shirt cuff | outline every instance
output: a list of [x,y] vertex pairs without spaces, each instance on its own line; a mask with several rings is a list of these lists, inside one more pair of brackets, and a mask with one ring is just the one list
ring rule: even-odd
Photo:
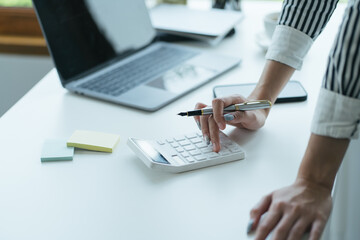
[[359,133],[360,113],[360,99],[352,98],[345,96],[335,92],[330,91],[324,88],[321,88],[316,107],[311,129],[312,133],[319,135],[332,137],[335,138],[358,138]]
[[288,26],[282,25],[277,25],[274,32],[272,37],[272,41],[266,55],[266,59],[270,60],[274,60],[280,62],[296,69],[296,70],[300,70],[302,66],[303,60],[312,45],[313,41],[311,37],[304,33],[294,28]]

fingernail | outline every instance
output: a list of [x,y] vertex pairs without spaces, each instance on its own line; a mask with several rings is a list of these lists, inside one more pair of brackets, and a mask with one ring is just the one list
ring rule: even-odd
[[218,151],[218,144],[217,143],[213,143],[213,151]]
[[251,233],[252,232],[252,228],[254,223],[254,221],[255,220],[251,219],[248,224],[247,229],[247,234]]
[[199,121],[196,120],[196,123],[199,129],[200,130],[201,130],[201,126]]
[[226,114],[225,113],[224,118],[226,121],[230,121],[234,120],[234,116],[231,114]]
[[208,136],[206,135],[204,136],[203,137],[203,138],[207,145],[211,144],[210,143],[210,140]]

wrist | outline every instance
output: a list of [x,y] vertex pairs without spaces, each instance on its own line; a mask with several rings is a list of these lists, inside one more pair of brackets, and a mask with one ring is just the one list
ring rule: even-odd
[[283,88],[289,80],[293,73],[294,73],[295,69],[289,66],[273,60],[268,60],[266,63],[263,71],[256,87],[250,95],[249,98],[269,100],[273,103],[275,102],[279,94]]
[[329,194],[327,195],[331,195],[332,187],[332,186],[330,187],[329,185],[325,184],[325,185],[321,182],[319,182],[315,180],[300,176],[297,176],[294,183],[296,186],[300,186],[308,189],[312,189],[317,191],[319,194],[319,192]]
[[[270,101],[272,105],[273,105],[276,99],[276,96],[275,98],[271,96],[271,94],[267,91],[265,86],[261,86],[261,85],[259,82],[258,84],[251,94],[247,97],[248,102],[249,101],[266,100]],[[266,118],[269,114],[271,109],[271,106],[270,108],[263,109],[257,110],[265,115]]]
[[317,179],[312,177],[306,176],[298,175],[295,180],[295,185],[300,185],[305,187],[314,189],[315,188],[325,192],[328,191],[330,195],[332,190],[333,186],[333,182],[335,182],[331,180],[327,181],[320,181]]

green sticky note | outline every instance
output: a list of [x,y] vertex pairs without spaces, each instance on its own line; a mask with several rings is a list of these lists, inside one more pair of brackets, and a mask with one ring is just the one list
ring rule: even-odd
[[41,162],[54,161],[73,160],[74,151],[74,147],[68,147],[66,144],[66,140],[54,139],[49,139],[44,142],[42,150],[41,158]]
[[120,138],[119,135],[99,132],[79,130],[76,130],[67,142],[67,146],[79,148],[89,150],[107,152],[112,152],[118,142]]

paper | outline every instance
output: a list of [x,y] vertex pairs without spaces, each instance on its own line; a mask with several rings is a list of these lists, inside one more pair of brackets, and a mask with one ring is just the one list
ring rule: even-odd
[[215,37],[227,34],[242,18],[242,14],[239,12],[215,9],[207,10],[198,10],[190,9],[185,6],[170,4],[162,4],[151,9],[150,14],[153,26],[159,30],[163,30],[181,32]]
[[74,147],[67,147],[66,142],[66,140],[53,139],[44,141],[41,157],[41,161],[43,162],[52,161],[73,160],[74,151]]
[[107,152],[112,152],[118,142],[120,138],[118,135],[106,133],[90,131],[78,130],[76,130],[67,142],[67,146],[68,146],[89,150]]

